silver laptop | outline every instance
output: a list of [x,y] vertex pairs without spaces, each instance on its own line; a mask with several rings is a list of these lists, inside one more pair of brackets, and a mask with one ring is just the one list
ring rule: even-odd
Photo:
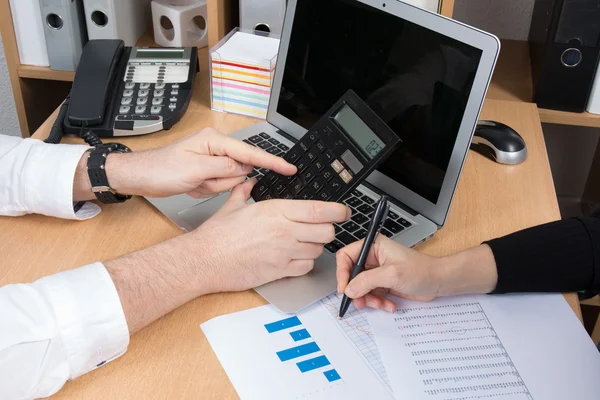
[[[284,279],[255,289],[263,297],[284,312],[296,312],[336,290],[336,272],[335,253],[339,248],[364,237],[374,204],[384,192],[394,201],[383,233],[397,242],[413,247],[431,238],[445,223],[455,192],[499,52],[500,44],[496,37],[460,23],[395,0],[289,0],[284,24],[267,121],[236,132],[232,136],[281,157],[350,88],[360,95],[403,140],[403,145],[344,202],[354,210],[352,220],[336,226],[336,240],[326,245],[325,253],[316,261],[314,270],[304,277]],[[228,193],[200,202],[185,195],[164,199],[147,199],[184,230],[193,230],[213,215],[227,201]],[[267,171],[256,169],[250,175],[259,178]]]

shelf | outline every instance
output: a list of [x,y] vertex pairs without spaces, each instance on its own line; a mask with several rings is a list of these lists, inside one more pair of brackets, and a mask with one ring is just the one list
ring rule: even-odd
[[20,65],[18,68],[18,73],[20,78],[26,78],[48,80],[62,81],[69,82],[74,80],[74,72],[66,71],[58,71],[52,70],[48,67],[41,67],[26,65]]
[[[528,43],[524,41],[502,40],[502,49],[488,93],[488,98],[493,99],[528,102],[532,102],[533,96],[532,78]],[[592,127],[600,127],[600,115],[586,113],[574,113],[543,109],[539,109],[539,113],[541,122],[546,123]]]

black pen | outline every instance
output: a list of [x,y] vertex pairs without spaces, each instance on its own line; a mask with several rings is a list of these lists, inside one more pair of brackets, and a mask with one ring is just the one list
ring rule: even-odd
[[[349,282],[353,280],[357,275],[364,271],[369,252],[378,235],[383,227],[389,212],[389,206],[387,196],[382,196],[378,203],[377,203],[373,218],[369,226],[369,229],[356,263],[353,268]],[[352,300],[345,295],[344,294],[339,313],[339,317],[342,318],[347,311],[352,301]]]

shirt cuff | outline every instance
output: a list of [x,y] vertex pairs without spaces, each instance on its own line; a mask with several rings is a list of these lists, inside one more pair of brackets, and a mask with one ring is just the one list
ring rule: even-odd
[[44,215],[66,219],[83,220],[92,218],[100,213],[100,206],[88,202],[75,214],[73,200],[73,184],[77,167],[82,156],[90,147],[83,145],[58,145],[41,143],[31,147],[28,162],[24,165],[23,174],[23,181],[27,188],[35,188],[35,190],[28,190],[24,200],[27,210]]
[[74,379],[111,361],[125,353],[129,343],[129,331],[127,323],[117,291],[109,274],[103,264],[97,263],[91,265],[43,278],[33,283],[34,287],[45,295],[51,306],[55,316],[56,324],[70,370],[70,379]]

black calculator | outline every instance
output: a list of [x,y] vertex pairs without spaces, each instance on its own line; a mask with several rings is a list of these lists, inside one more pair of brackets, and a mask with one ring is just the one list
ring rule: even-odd
[[256,202],[273,199],[290,199],[331,201],[336,202],[342,200],[368,177],[401,143],[401,139],[369,107],[354,91],[349,90],[303,137],[295,146],[288,151],[284,159],[297,167],[298,171],[294,176],[284,176],[271,171],[254,186],[252,196]]

